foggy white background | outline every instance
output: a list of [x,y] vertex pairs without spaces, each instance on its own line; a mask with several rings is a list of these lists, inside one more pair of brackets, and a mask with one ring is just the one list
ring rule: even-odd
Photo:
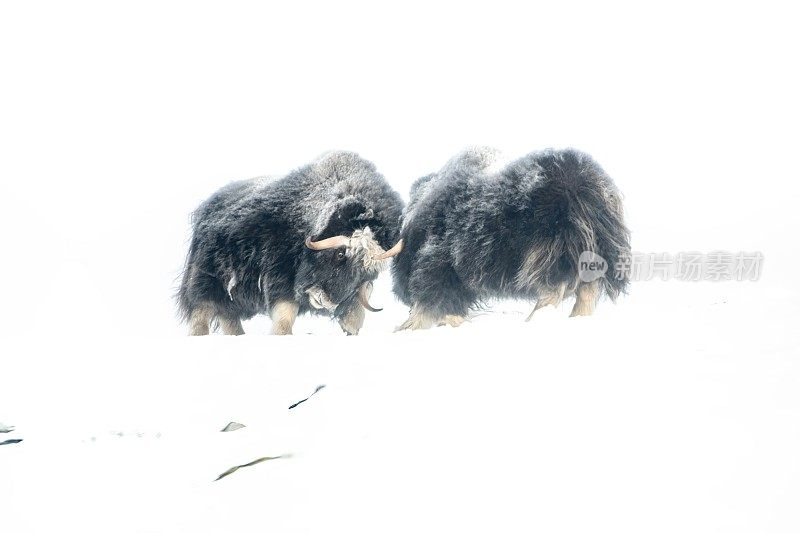
[[635,249],[648,252],[761,250],[766,256],[765,278],[780,279],[794,271],[797,179],[796,163],[798,94],[795,19],[780,3],[673,3],[659,7],[630,3],[414,3],[381,6],[370,3],[195,3],[8,3],[0,20],[2,82],[0,104],[0,155],[5,294],[2,324],[10,335],[40,330],[44,316],[62,316],[70,324],[46,319],[47,329],[67,333],[79,328],[130,335],[173,332],[176,327],[168,297],[183,259],[190,211],[215,189],[231,180],[286,172],[331,149],[350,149],[370,158],[405,197],[413,180],[436,169],[466,145],[486,143],[513,157],[542,148],[572,146],[589,152],[605,167],[623,191]]
[[[250,386],[295,398],[347,370],[354,347],[369,356],[376,345],[392,344],[394,358],[357,360],[390,384],[393,394],[436,393],[439,384],[494,376],[483,388],[504,396],[514,385],[517,410],[499,421],[473,396],[460,412],[456,400],[440,418],[423,418],[430,407],[422,396],[375,406],[372,424],[386,429],[365,466],[354,454],[345,469],[329,449],[304,472],[332,466],[347,490],[325,477],[326,493],[287,502],[279,530],[306,530],[291,518],[312,516],[323,508],[339,526],[353,520],[337,503],[352,490],[377,510],[452,524],[437,512],[436,498],[450,494],[442,509],[488,513],[473,524],[512,530],[526,523],[567,531],[574,508],[596,512],[595,529],[657,531],[664,514],[684,531],[790,531],[798,522],[789,503],[800,492],[795,444],[800,444],[796,320],[800,314],[797,286],[798,113],[798,23],[789,3],[677,2],[656,5],[637,2],[411,2],[387,4],[371,2],[3,2],[0,11],[0,231],[2,235],[0,330],[0,421],[28,428],[27,440],[6,453],[6,482],[0,469],[0,491],[16,508],[0,510],[20,530],[37,531],[36,493],[44,506],[63,500],[64,526],[95,515],[97,531],[132,510],[123,503],[150,495],[149,479],[97,478],[109,453],[126,464],[127,451],[79,452],[85,471],[65,472],[49,493],[38,493],[54,477],[33,451],[32,435],[49,435],[47,424],[84,415],[80,438],[121,427],[111,406],[124,402],[129,423],[169,434],[169,421],[147,417],[179,411],[170,400],[193,398],[220,418],[191,417],[211,426],[231,414],[203,395],[220,387],[215,367],[224,356],[224,372],[255,373]],[[189,212],[228,180],[286,173],[330,149],[352,150],[371,160],[405,198],[413,180],[439,168],[465,145],[493,145],[512,158],[541,148],[571,146],[591,153],[622,189],[635,251],[761,251],[765,259],[761,281],[741,284],[636,283],[619,305],[601,304],[599,323],[566,321],[567,307],[542,325],[519,330],[520,307],[500,303],[481,328],[388,336],[407,311],[391,297],[385,274],[373,300],[387,311],[367,318],[365,339],[346,339],[322,318],[299,318],[298,332],[325,334],[321,345],[308,334],[280,340],[265,336],[267,319],[245,323],[246,339],[185,340],[171,300],[187,246]],[[539,442],[546,457],[573,465],[568,484],[559,468],[541,471],[507,492],[497,486],[492,463],[480,463],[472,482],[492,500],[484,509],[454,466],[447,485],[399,510],[379,496],[384,489],[399,504],[426,488],[402,474],[425,462],[415,455],[394,463],[417,428],[428,430],[476,416],[490,425],[487,449],[462,448],[477,436],[455,429],[437,441],[440,450],[456,449],[465,463],[496,453],[509,473],[536,450],[505,447],[497,434],[529,417],[529,402],[549,400],[556,410],[539,422],[576,440],[517,435]],[[216,531],[235,515],[240,527],[257,529],[260,499],[273,466],[262,465],[267,477],[250,479],[247,511],[214,493],[182,498],[177,505],[190,516],[200,508],[214,514]],[[157,516],[156,525],[128,525],[131,531],[176,531],[186,526],[153,496],[136,514],[140,521]],[[357,474],[383,468],[402,480],[372,493]],[[76,484],[91,492],[95,480],[97,506],[86,512],[67,496]],[[587,343],[590,352],[576,363],[559,343],[565,338]],[[332,407],[312,422],[334,428],[352,424]],[[620,526],[616,498],[633,498],[635,519]],[[491,359],[508,353],[525,357],[495,374]],[[557,399],[570,381],[570,369],[577,369],[577,396]],[[545,519],[515,517],[536,500]],[[287,352],[297,359],[274,370],[270,357]],[[599,431],[588,437],[568,425],[571,419]],[[104,486],[129,495],[129,500],[104,499]],[[305,487],[287,461],[284,481]],[[633,450],[614,446],[620,436],[643,445]],[[528,375],[536,397],[520,398]],[[461,363],[457,346],[476,345]],[[366,390],[379,395],[377,384],[362,375]],[[704,498],[724,485],[714,507]],[[662,460],[681,438],[678,457]],[[730,347],[734,352],[703,351],[711,345]],[[730,441],[750,448],[720,451]],[[335,404],[354,407],[355,395]]]

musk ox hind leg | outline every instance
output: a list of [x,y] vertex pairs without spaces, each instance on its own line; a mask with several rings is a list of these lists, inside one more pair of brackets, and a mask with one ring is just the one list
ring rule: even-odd
[[243,335],[245,332],[242,326],[240,319],[236,318],[232,319],[225,317],[219,315],[218,320],[219,324],[222,330],[223,334],[228,335]]
[[439,321],[438,325],[442,326],[446,326],[457,327],[461,325],[466,321],[467,321],[467,317],[465,316],[448,314],[444,316],[444,318]]
[[592,314],[599,297],[600,289],[600,284],[598,280],[591,281],[593,282],[579,284],[576,290],[576,300],[571,313],[569,317],[582,316],[588,316]]
[[270,310],[270,316],[272,320],[272,327],[271,334],[276,335],[291,335],[294,322],[299,310],[299,304],[292,300],[282,300],[275,303]]
[[566,288],[566,284],[560,284],[554,291],[541,291],[534,308],[526,319],[526,322],[531,320],[536,312],[538,310],[549,305],[557,306],[563,300]]
[[195,307],[190,313],[188,323],[189,321],[189,336],[201,336],[209,334],[211,321],[214,319],[215,313],[213,306],[207,303],[202,303]]

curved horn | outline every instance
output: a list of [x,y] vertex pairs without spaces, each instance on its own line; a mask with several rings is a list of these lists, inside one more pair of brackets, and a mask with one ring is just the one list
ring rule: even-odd
[[378,312],[382,311],[382,308],[376,308],[372,307],[368,300],[369,297],[372,291],[372,282],[367,282],[360,287],[358,294],[358,300],[361,305],[366,309],[371,312]]
[[381,260],[390,258],[397,255],[402,251],[403,247],[403,239],[400,239],[392,248],[378,255],[373,257],[373,260]]
[[312,241],[310,237],[306,238],[305,244],[308,248],[316,251],[339,247],[348,245],[350,240],[348,237],[342,236],[336,236],[316,241]]

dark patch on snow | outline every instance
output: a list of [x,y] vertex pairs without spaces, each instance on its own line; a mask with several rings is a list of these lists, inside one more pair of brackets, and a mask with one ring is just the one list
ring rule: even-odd
[[313,393],[306,398],[299,401],[291,405],[290,405],[288,409],[292,409],[311,398],[312,397],[318,392],[327,386],[323,384],[323,385],[318,386]]
[[23,439],[11,439],[0,442],[0,446],[5,445],[14,444],[19,443],[23,441]]
[[221,474],[213,481],[217,481],[235,472],[241,468],[252,466],[263,462],[278,459],[291,457],[291,454],[283,454],[283,455],[268,457],[262,457],[248,463],[232,467]]

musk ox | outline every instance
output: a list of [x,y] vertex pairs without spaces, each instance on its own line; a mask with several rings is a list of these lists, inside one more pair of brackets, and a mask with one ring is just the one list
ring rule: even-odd
[[364,309],[375,311],[367,301],[373,283],[391,255],[385,252],[398,238],[403,202],[372,164],[351,152],[332,152],[280,179],[259,178],[231,183],[214,194],[195,211],[192,217],[192,237],[177,299],[181,317],[189,323],[191,335],[208,335],[210,326],[218,323],[224,334],[244,334],[241,322],[263,312],[271,315],[273,334],[291,334],[296,315],[308,312],[333,315],[346,333],[356,335],[364,321]]
[[442,324],[461,325],[470,309],[492,298],[516,298],[537,300],[528,321],[540,307],[559,304],[566,297],[574,295],[576,300],[570,316],[591,315],[601,292],[614,299],[625,290],[628,280],[626,264],[630,257],[629,232],[624,223],[621,196],[611,179],[590,156],[572,149],[535,152],[503,166],[499,165],[497,152],[486,147],[466,150],[448,162],[440,171],[417,180],[412,187],[410,200],[404,214],[400,240],[392,249],[402,248],[392,267],[395,294],[411,308],[409,318],[397,329],[420,329]]

